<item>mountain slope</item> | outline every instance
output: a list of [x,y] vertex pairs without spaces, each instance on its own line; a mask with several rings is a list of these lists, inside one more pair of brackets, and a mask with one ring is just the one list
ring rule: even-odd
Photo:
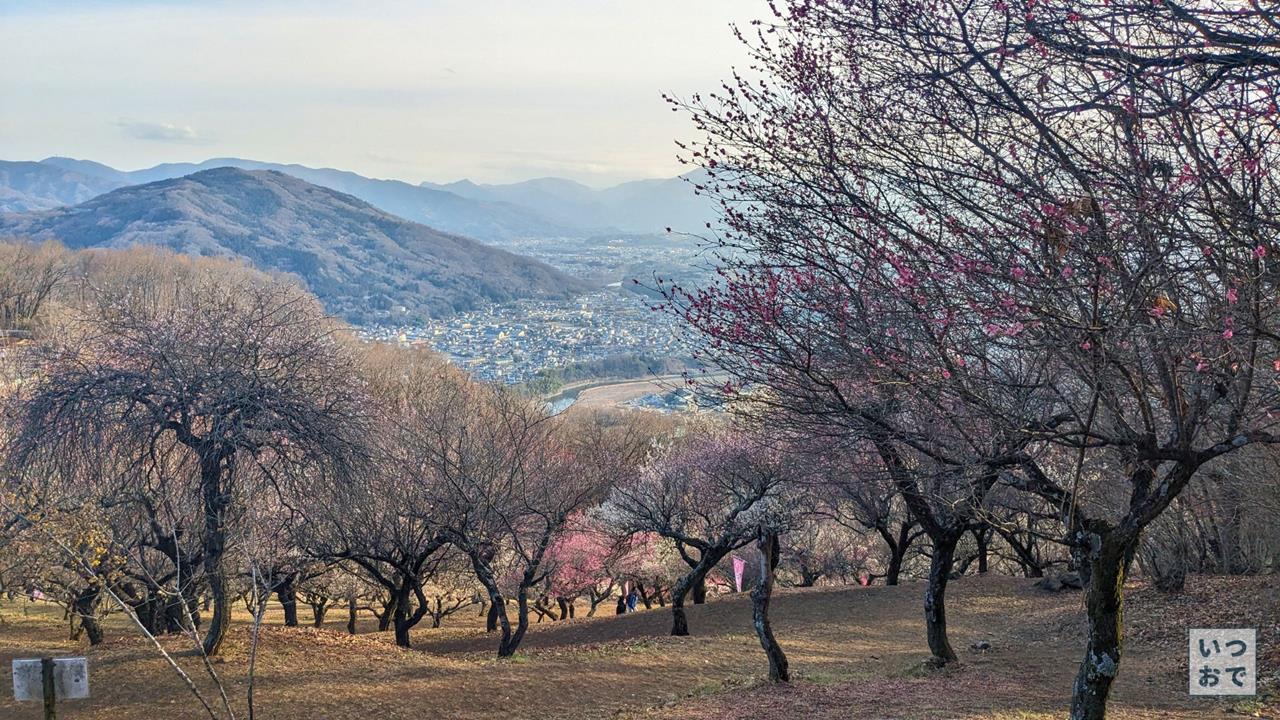
[[619,226],[639,231],[658,232],[667,226],[685,232],[703,232],[708,221],[714,224],[717,218],[717,210],[713,201],[704,196],[696,194],[695,186],[708,182],[707,171],[697,170],[679,177],[662,180],[641,180],[618,185],[600,192],[604,202],[615,210],[614,220]]
[[277,172],[218,168],[182,177],[118,189],[73,207],[23,214],[0,215],[0,235],[60,240],[71,247],[124,247],[137,244],[161,246],[187,254],[238,257],[261,269],[295,273],[335,312],[358,322],[406,315],[443,315],[485,303],[527,297],[564,297],[586,289],[583,283],[542,263],[421,225],[382,211],[357,198]]
[[42,163],[0,161],[0,212],[22,212],[40,210],[79,203],[106,192],[123,186],[127,183],[55,165]]
[[350,194],[382,210],[445,231],[492,242],[531,237],[551,237],[574,234],[576,229],[554,222],[533,209],[497,200],[477,200],[449,192],[398,181],[368,178],[348,171],[264,162],[238,158],[216,158],[197,163],[168,163],[141,170],[123,172],[95,162],[54,157],[43,160],[40,164],[48,164],[119,183],[115,187],[127,184],[142,184],[185,176],[208,169],[231,167],[247,170],[274,170],[313,184]]

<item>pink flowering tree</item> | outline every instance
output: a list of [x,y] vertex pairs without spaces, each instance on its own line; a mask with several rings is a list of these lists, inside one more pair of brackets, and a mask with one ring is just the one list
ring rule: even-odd
[[955,518],[928,518],[930,498],[954,493],[966,515],[997,482],[1033,493],[1058,508],[1077,562],[1087,577],[1088,641],[1073,692],[1072,720],[1100,720],[1121,659],[1123,580],[1143,529],[1162,513],[1200,469],[1243,446],[1280,441],[1275,431],[1280,355],[1276,298],[1277,168],[1274,11],[1257,3],[1042,2],[987,0],[955,6],[907,0],[793,0],[774,6],[774,18],[742,32],[759,73],[734,77],[715,93],[671,102],[691,115],[701,138],[685,150],[711,177],[700,189],[720,201],[723,212],[721,275],[714,286],[698,289],[663,286],[669,304],[703,340],[703,357],[734,375],[724,392],[745,391],[805,426],[832,428],[873,450],[934,543]]
[[554,540],[548,551],[548,565],[553,568],[549,576],[549,591],[561,605],[561,620],[570,615],[572,606],[577,599],[585,595],[589,604],[588,616],[593,616],[599,604],[606,600],[617,585],[619,566],[626,551],[588,518],[570,522],[571,529]]

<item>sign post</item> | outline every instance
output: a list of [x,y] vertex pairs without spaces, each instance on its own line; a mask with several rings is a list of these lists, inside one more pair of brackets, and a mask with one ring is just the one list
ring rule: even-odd
[[45,657],[40,660],[41,666],[42,692],[44,707],[44,720],[56,720],[56,691],[54,677],[55,664],[53,658]]
[[38,701],[44,703],[44,720],[56,720],[56,701],[61,700],[81,699],[89,697],[87,659],[83,657],[44,657],[32,659],[14,659],[12,665],[14,696],[16,701]]
[[1255,628],[1217,629],[1194,629],[1189,629],[1189,690],[1191,695],[1256,695],[1256,649],[1257,634]]

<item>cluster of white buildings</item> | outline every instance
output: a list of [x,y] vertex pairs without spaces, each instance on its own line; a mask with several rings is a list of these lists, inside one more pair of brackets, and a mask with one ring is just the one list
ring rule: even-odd
[[416,326],[376,326],[361,329],[366,338],[432,348],[479,379],[516,383],[528,380],[541,369],[629,354],[641,354],[660,357],[682,352],[674,318],[650,309],[651,301],[624,288],[613,287],[565,301],[527,300],[497,305]]

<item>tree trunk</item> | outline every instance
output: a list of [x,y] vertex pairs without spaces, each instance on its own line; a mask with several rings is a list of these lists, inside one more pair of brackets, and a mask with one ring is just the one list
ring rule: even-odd
[[[221,573],[220,561],[206,561],[209,589],[213,604],[212,612],[209,625],[204,638],[202,647],[205,654],[211,656],[216,655],[225,636],[229,619],[229,599],[226,591],[225,580]],[[213,569],[209,570],[209,565],[213,565]]]
[[389,600],[383,603],[383,610],[381,614],[377,616],[378,622],[377,626],[379,632],[384,632],[390,629],[397,604],[397,596],[392,594]]
[[[517,594],[517,626],[513,633],[508,626],[504,626],[504,631],[498,654],[499,659],[514,655],[528,628],[529,606],[527,588],[520,587]],[[505,621],[505,611],[502,617]]]
[[815,568],[811,568],[807,563],[801,562],[799,568],[801,579],[797,586],[800,587],[813,587],[822,575],[821,571]]
[[557,598],[557,603],[560,613],[559,620],[567,620],[570,616],[570,607],[568,601],[563,598]]
[[497,631],[498,621],[498,607],[493,603],[488,603],[489,607],[486,622],[486,632],[491,633]]
[[74,599],[72,609],[79,621],[81,629],[85,632],[92,647],[98,645],[103,642],[103,635],[96,611],[101,594],[100,586],[94,585],[78,594]]
[[298,627],[297,596],[296,586],[291,576],[277,586],[276,593],[283,610],[284,618],[284,625],[287,627]]
[[904,523],[900,528],[896,541],[890,544],[890,558],[885,577],[886,586],[898,586],[901,571],[905,556],[912,542],[910,531],[911,523]]
[[684,600],[689,588],[682,578],[673,589],[671,606],[673,615],[673,623],[671,633],[672,636],[688,636],[689,632],[686,613],[684,607]]
[[978,574],[986,574],[989,570],[989,550],[990,530],[986,526],[973,532],[977,548]]
[[706,577],[706,573],[702,573],[695,584],[692,589],[692,597],[695,605],[705,604],[707,595]]
[[931,653],[929,662],[932,666],[940,668],[951,662],[957,661],[957,657],[950,645],[947,635],[945,604],[945,592],[954,561],[954,555],[959,536],[953,532],[933,538],[933,552],[925,595],[924,604],[928,645]]
[[412,623],[409,611],[410,603],[409,595],[410,589],[408,581],[402,583],[397,598],[393,619],[395,643],[398,647],[411,648],[410,633]]
[[652,609],[652,604],[653,600],[649,592],[642,583],[636,582],[635,586],[639,594],[640,600],[644,605],[646,609]]
[[684,598],[692,591],[695,597],[695,604],[699,604],[696,599],[699,586],[701,586],[705,602],[705,577],[728,552],[727,548],[722,552],[703,553],[697,564],[693,566],[690,572],[680,579],[672,590],[672,599],[673,625],[671,633],[674,636],[689,636],[686,613],[684,607]]
[[[496,628],[501,632],[498,654],[499,658],[509,656],[511,652],[504,652],[509,648],[513,634],[506,608],[506,601],[502,594],[495,577],[482,555],[472,553],[471,558],[476,577],[485,588],[490,599],[491,607],[490,625],[494,626],[496,620]],[[527,628],[527,599],[522,592],[520,614]]]
[[773,682],[789,682],[788,660],[773,634],[768,613],[780,548],[777,533],[761,528],[757,541],[760,558],[760,577],[757,585],[751,594],[754,626],[762,647],[768,659],[769,667],[769,679]]
[[323,599],[317,602],[311,603],[311,607],[313,612],[313,627],[320,628],[323,626],[329,605],[328,599]]
[[1074,684],[1070,720],[1104,720],[1106,715],[1106,703],[1110,688],[1118,671],[1123,643],[1123,584],[1125,579],[1126,557],[1136,540],[1126,543],[1110,532],[1104,535],[1094,534],[1097,542],[1088,554],[1089,580],[1086,590],[1086,606],[1088,622],[1088,639],[1085,653]]
[[180,633],[189,629],[186,613],[187,607],[183,598],[179,596],[169,595],[164,598],[163,614],[166,633]]
[[356,626],[358,613],[357,602],[355,597],[348,598],[348,611],[347,630],[350,635],[355,635],[357,630]]
[[227,590],[223,558],[226,548],[226,511],[229,501],[221,482],[222,476],[220,453],[208,448],[201,448],[201,486],[204,518],[204,533],[203,538],[204,552],[203,563],[209,588],[209,597],[212,603],[212,616],[203,638],[202,649],[207,656],[216,655],[226,634],[229,620],[230,600]]

